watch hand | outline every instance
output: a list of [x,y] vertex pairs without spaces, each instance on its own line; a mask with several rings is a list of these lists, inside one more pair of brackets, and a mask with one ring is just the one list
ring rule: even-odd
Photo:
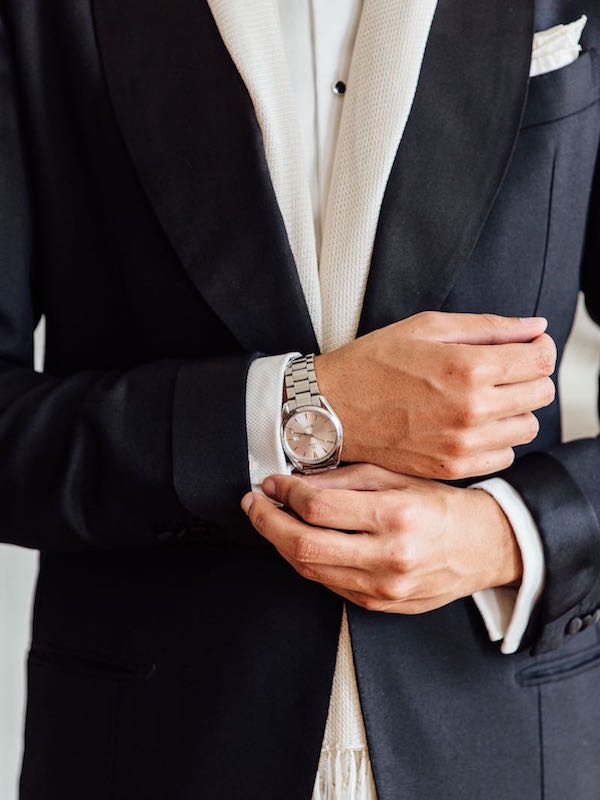
[[319,445],[325,449],[324,444],[331,444],[333,443],[329,440],[324,439],[313,434],[302,433],[298,433],[294,436],[303,436],[311,438],[313,441],[313,446]]

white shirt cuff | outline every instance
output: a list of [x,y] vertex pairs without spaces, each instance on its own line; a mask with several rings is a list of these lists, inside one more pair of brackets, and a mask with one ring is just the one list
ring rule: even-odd
[[286,365],[291,358],[303,355],[298,352],[291,352],[286,354],[255,359],[249,367],[246,386],[246,423],[250,480],[252,490],[259,491],[263,480],[270,474],[290,474],[293,466],[287,461],[280,440],[282,393]]
[[528,508],[519,494],[510,484],[500,478],[493,478],[473,484],[469,488],[483,489],[493,496],[509,519],[521,551],[523,567],[523,574],[519,590],[507,587],[489,588],[473,594],[473,598],[482,616],[491,640],[496,641],[503,639],[500,652],[507,654],[516,652],[529,622],[534,607],[543,589],[545,574],[544,553],[540,534]]

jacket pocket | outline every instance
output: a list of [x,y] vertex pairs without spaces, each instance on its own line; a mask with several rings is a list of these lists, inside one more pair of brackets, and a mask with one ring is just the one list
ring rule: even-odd
[[581,53],[578,59],[563,68],[531,78],[529,84],[528,96],[521,128],[552,122],[582,111],[600,99],[600,69],[598,63],[598,53],[594,48]]
[[30,663],[59,670],[75,672],[97,678],[103,678],[122,681],[148,679],[154,674],[156,667],[154,663],[141,664],[126,660],[118,659],[101,654],[44,644],[34,643],[30,649],[28,659]]
[[545,800],[598,800],[600,783],[600,671],[600,643],[595,630],[591,628],[579,635],[588,635],[590,643],[583,647],[572,647],[560,657],[545,659],[522,670],[520,676],[525,685],[535,687],[527,690],[537,692],[538,704],[543,796]]
[[81,658],[69,653],[56,652],[37,645],[31,648],[28,660],[27,705],[19,800],[70,800],[75,797],[90,800],[113,800],[113,789],[118,706],[120,692],[126,684],[107,677],[122,674],[106,668],[105,663],[82,666]]
[[578,651],[568,653],[555,658],[537,662],[526,667],[517,673],[517,681],[523,688],[561,681],[596,668],[600,666],[600,641],[592,645]]

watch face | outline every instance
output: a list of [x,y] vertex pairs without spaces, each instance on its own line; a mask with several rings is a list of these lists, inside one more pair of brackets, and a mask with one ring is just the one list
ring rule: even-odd
[[338,442],[338,430],[334,421],[331,416],[326,410],[311,407],[306,409],[299,408],[288,420],[283,431],[283,445],[288,454],[302,463],[307,464],[315,464],[326,460],[335,452]]

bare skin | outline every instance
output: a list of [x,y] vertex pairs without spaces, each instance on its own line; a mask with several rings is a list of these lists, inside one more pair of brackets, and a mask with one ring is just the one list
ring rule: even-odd
[[437,479],[456,479],[488,474],[508,467],[514,459],[513,446],[533,441],[540,428],[532,411],[550,404],[555,396],[555,386],[549,376],[555,371],[556,349],[552,340],[545,332],[546,320],[537,318],[525,320],[489,315],[424,312],[356,339],[345,346],[315,358],[315,368],[320,389],[341,419],[344,432],[343,461],[372,463],[402,473]]
[[253,525],[304,578],[319,582],[342,597],[368,609],[393,613],[416,614],[431,610],[482,589],[516,583],[520,579],[522,569],[520,553],[509,522],[494,499],[484,491],[454,488],[438,482],[402,475],[368,464],[354,464],[329,472],[307,477],[281,475],[269,476],[262,485],[264,493],[294,511],[299,519],[257,492],[246,494],[241,502]]
[[263,492],[300,516],[299,520],[258,493],[248,493],[241,501],[254,526],[304,578],[320,582],[339,595],[368,609],[409,614],[424,612],[486,588],[518,584],[523,574],[520,552],[512,527],[498,503],[484,491],[449,487],[435,479],[459,479],[488,474],[511,466],[515,446],[533,441],[540,427],[532,412],[550,404],[556,395],[551,376],[556,366],[556,346],[545,332],[547,320],[510,318],[491,315],[424,312],[361,337],[336,350],[314,357],[319,386],[342,421],[344,432],[342,459],[350,464],[335,471],[309,477],[271,476],[263,483]]

